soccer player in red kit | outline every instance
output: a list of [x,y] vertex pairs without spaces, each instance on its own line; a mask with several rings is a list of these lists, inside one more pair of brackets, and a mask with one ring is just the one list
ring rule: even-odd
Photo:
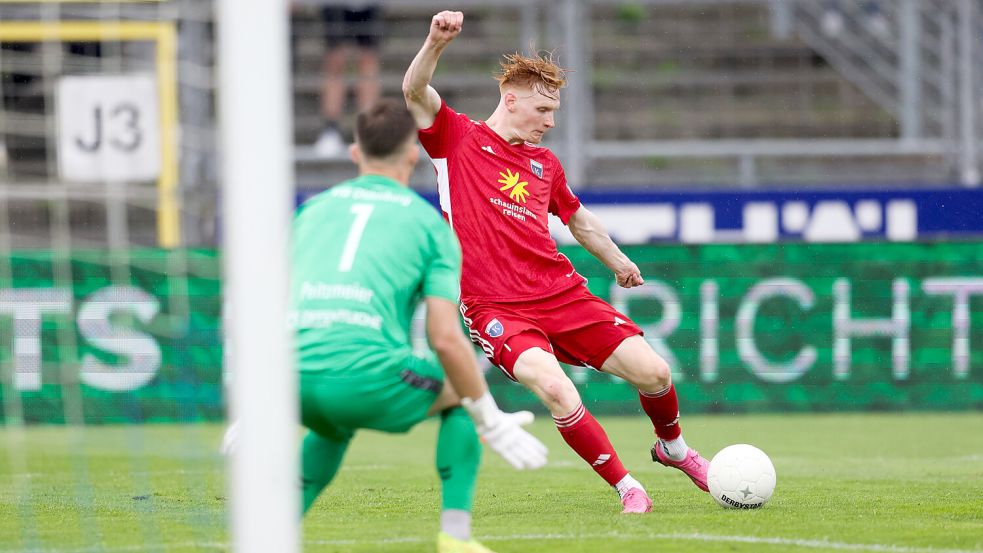
[[615,273],[618,284],[628,289],[645,283],[636,265],[614,244],[598,218],[582,205],[567,184],[562,167],[551,151],[538,145],[553,125],[565,72],[549,58],[507,55],[498,76],[501,98],[496,110],[484,123],[454,112],[429,84],[442,51],[462,31],[463,12],[445,11],[433,16],[428,37],[404,77],[402,92],[420,130],[418,134],[436,169],[441,209],[456,233],[463,249],[461,312],[472,339],[506,375],[530,389],[548,408],[565,442],[620,494],[625,513],[650,512],[651,500],[640,483],[625,469],[602,427],[584,406],[578,392],[558,362],[583,365],[623,378],[638,389],[641,406],[651,420],[658,438],[651,450],[653,460],[681,470],[706,492],[707,461],[685,443],[680,432],[677,396],[667,364],[641,336],[642,330],[622,313],[590,293],[568,259],[559,252],[548,230],[548,214],[557,215],[581,244]]

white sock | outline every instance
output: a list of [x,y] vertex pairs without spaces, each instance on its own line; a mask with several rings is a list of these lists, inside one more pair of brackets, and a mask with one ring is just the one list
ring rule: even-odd
[[441,530],[452,537],[464,541],[471,541],[471,513],[467,511],[455,509],[446,509],[441,512]]
[[644,492],[644,487],[635,479],[630,474],[626,474],[615,486],[621,498],[632,488],[636,488],[640,489]]
[[680,436],[673,440],[660,440],[665,452],[669,458],[675,461],[680,461],[684,460],[688,452],[688,447],[681,434]]

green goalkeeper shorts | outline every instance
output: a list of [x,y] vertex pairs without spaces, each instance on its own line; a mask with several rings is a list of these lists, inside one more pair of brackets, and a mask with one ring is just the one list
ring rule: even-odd
[[427,358],[412,356],[402,358],[388,367],[379,367],[360,375],[356,369],[342,375],[335,372],[301,371],[300,378],[301,418],[304,426],[325,437],[337,441],[349,440],[356,430],[362,428],[394,433],[406,432],[427,417],[427,413],[443,387],[444,372],[433,355]]

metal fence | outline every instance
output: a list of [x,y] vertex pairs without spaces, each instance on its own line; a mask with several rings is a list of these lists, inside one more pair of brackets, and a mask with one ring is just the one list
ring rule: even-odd
[[[979,6],[959,0],[903,0],[898,2],[761,0],[644,0],[629,2],[590,0],[542,0],[538,2],[499,2],[493,10],[476,1],[460,4],[467,14],[466,32],[443,55],[455,56],[455,49],[466,52],[470,63],[455,67],[454,76],[438,74],[434,84],[473,117],[484,118],[494,106],[489,66],[505,50],[553,49],[574,72],[563,99],[562,121],[548,140],[564,161],[568,175],[577,187],[704,185],[710,186],[845,185],[868,182],[898,185],[950,182],[979,183],[979,137],[983,132],[979,107],[983,81],[979,74],[983,21]],[[399,45],[387,58],[391,93],[398,93],[398,78],[421,42],[434,4],[428,1],[384,2],[400,25],[388,38]],[[302,147],[297,150],[301,176],[314,175],[309,184],[316,185],[329,161]],[[824,15],[835,7],[843,28],[835,34],[824,31]],[[871,6],[877,4],[881,27],[866,24]]]
[[[773,123],[729,132],[685,138],[620,140],[603,136],[595,125],[602,79],[596,78],[608,65],[603,58],[606,37],[630,34],[622,24],[618,34],[601,15],[611,3],[565,0],[551,4],[563,14],[550,20],[563,23],[563,43],[580,77],[573,80],[567,101],[563,149],[571,178],[581,185],[591,180],[591,164],[613,159],[668,158],[733,158],[739,162],[730,182],[746,185],[762,184],[756,162],[763,158],[784,158],[784,170],[797,171],[789,162],[797,158],[922,158],[925,166],[938,162],[936,179],[955,173],[967,185],[979,184],[978,141],[983,125],[978,114],[983,80],[979,76],[983,22],[978,5],[970,1],[903,0],[898,2],[880,2],[887,31],[883,36],[856,21],[869,16],[860,12],[862,2],[837,2],[848,25],[836,37],[820,32],[822,11],[833,9],[830,2],[778,0],[768,3],[768,34],[764,34],[762,2],[635,2],[631,5],[650,8],[649,18],[656,21],[661,13],[677,13],[674,24],[706,14],[711,6],[721,14],[718,19],[677,33],[662,31],[691,50],[676,56],[684,74],[710,57],[710,85],[704,96],[713,118],[768,111]],[[857,88],[864,96],[860,101],[822,87],[823,72],[818,68],[796,72],[775,70],[781,67],[781,48],[799,44],[820,55],[819,68],[833,68],[837,88]],[[666,58],[653,48],[634,73],[623,73],[621,91],[648,77],[656,80]],[[640,23],[626,44],[645,45],[653,29]],[[872,174],[858,168],[853,179],[897,179],[890,171]],[[793,92],[782,95],[762,90],[755,94],[753,80],[764,89],[790,87]],[[733,59],[712,47],[737,49]],[[785,134],[790,113],[796,132]],[[842,175],[818,174],[821,179],[840,180]],[[838,107],[823,114],[821,101]],[[684,124],[699,125],[699,117],[690,117]],[[848,123],[831,129],[829,123],[839,121]],[[792,82],[782,82],[790,75],[798,78]]]
[[[495,3],[461,0],[454,5],[466,12],[465,33],[445,52],[433,83],[453,107],[476,118],[488,117],[497,102],[497,89],[490,77],[502,52],[552,50],[573,73],[564,94],[560,122],[547,141],[562,159],[572,183],[578,188],[702,186],[724,187],[811,186],[978,184],[980,180],[980,139],[983,134],[983,10],[975,0],[904,0],[875,2],[880,25],[872,26],[869,0],[636,0],[629,2],[593,0],[502,0]],[[214,82],[212,2],[193,0],[80,4],[0,2],[0,155],[0,233],[6,247],[44,247],[70,236],[73,245],[130,244],[208,244],[216,242],[217,171],[214,104],[219,95]],[[61,76],[159,71],[160,52],[146,40],[125,41],[105,31],[115,25],[143,21],[173,28],[176,44],[173,59],[176,103],[173,168],[167,179],[80,183],[63,178],[58,171],[56,89]],[[346,159],[318,156],[309,146],[318,131],[321,59],[325,49],[316,1],[307,1],[294,11],[294,93],[297,176],[300,188],[324,187],[354,172]],[[384,94],[398,95],[403,72],[424,39],[431,15],[444,6],[432,0],[383,0],[386,27],[380,78]],[[82,38],[62,39],[50,34],[17,35],[18,24],[88,22],[104,29]],[[433,172],[422,163],[411,184],[429,190]],[[838,28],[828,25],[832,9],[839,18]]]

